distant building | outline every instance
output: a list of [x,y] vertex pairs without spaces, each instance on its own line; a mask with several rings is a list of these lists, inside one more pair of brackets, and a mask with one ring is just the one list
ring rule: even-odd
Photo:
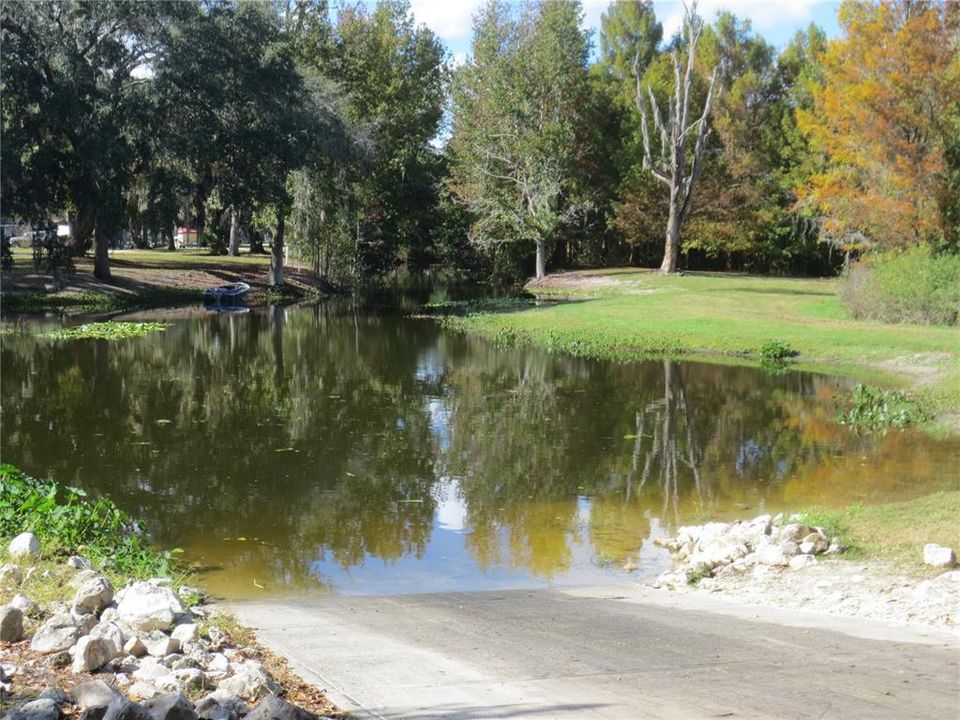
[[175,243],[177,247],[185,247],[190,246],[197,247],[199,244],[199,237],[198,228],[187,226],[177,226],[175,236]]

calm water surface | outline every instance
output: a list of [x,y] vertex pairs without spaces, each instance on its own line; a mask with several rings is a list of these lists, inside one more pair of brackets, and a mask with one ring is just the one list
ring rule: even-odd
[[444,332],[433,322],[366,312],[347,301],[309,307],[264,309],[234,316],[182,311],[170,329],[139,340],[54,342],[27,337],[2,338],[2,460],[111,497],[128,511],[146,519],[160,544],[183,548],[212,591],[229,597],[324,591],[384,593],[613,582],[658,573],[669,561],[651,541],[682,524],[818,505],[833,506],[911,497],[960,484],[960,444],[902,432],[861,439],[835,424],[837,396],[849,385],[845,380],[799,372],[775,377],[755,369],[688,362],[610,363],[493,347],[484,341]]

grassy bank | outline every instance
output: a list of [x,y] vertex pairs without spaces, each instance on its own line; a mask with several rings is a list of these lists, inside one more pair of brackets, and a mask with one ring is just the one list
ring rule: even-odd
[[4,311],[28,312],[50,310],[81,312],[109,312],[134,308],[178,305],[203,301],[204,290],[214,285],[242,281],[252,286],[247,303],[253,305],[298,300],[323,294],[325,287],[312,273],[296,267],[286,267],[285,272],[287,285],[281,290],[269,286],[267,277],[270,261],[268,255],[212,256],[206,250],[188,249],[171,252],[163,250],[111,250],[111,284],[103,283],[93,278],[92,258],[76,258],[76,270],[66,278],[66,288],[54,292],[52,276],[34,272],[29,249],[15,248],[13,269],[3,273],[0,303]]
[[839,536],[848,548],[847,557],[866,560],[881,559],[893,562],[899,568],[910,573],[928,573],[929,569],[922,562],[924,544],[934,543],[960,550],[960,490],[935,493],[909,501],[876,505],[856,505],[839,512],[814,509],[804,514],[808,524],[824,527],[830,536]]
[[694,354],[759,361],[765,344],[781,343],[796,351],[798,366],[877,380],[896,381],[910,388],[930,412],[949,424],[956,424],[960,416],[960,329],[948,327],[886,324],[850,318],[838,296],[838,281],[831,279],[788,279],[712,273],[666,276],[633,268],[565,273],[528,285],[528,289],[541,298],[580,301],[551,304],[483,307],[445,318],[445,324],[507,344],[527,344],[576,355],[625,360],[655,356]]

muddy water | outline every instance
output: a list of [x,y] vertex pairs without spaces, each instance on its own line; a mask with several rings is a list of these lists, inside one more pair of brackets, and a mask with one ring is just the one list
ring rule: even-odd
[[2,460],[113,497],[124,509],[146,519],[158,543],[183,549],[212,591],[231,597],[326,591],[376,593],[600,583],[657,573],[668,561],[651,540],[683,523],[801,508],[904,499],[960,484],[960,444],[902,432],[862,439],[835,424],[837,399],[849,381],[801,372],[775,376],[750,368],[687,362],[609,363],[493,347],[485,342],[444,332],[432,322],[366,312],[347,302],[312,307],[267,309],[226,316],[190,312],[167,331],[136,340],[60,342],[8,336],[2,342]]

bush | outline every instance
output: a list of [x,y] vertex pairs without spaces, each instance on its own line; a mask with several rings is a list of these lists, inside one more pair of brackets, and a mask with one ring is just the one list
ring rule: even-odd
[[799,353],[787,343],[783,341],[768,341],[762,346],[760,354],[763,359],[770,361],[775,361],[782,362],[789,358],[797,356]]
[[13,465],[0,465],[0,539],[6,540],[28,530],[37,536],[47,554],[68,554],[82,549],[83,554],[101,568],[140,577],[171,574],[176,566],[172,553],[154,548],[147,539],[144,528],[109,500],[88,498],[83,490],[61,485],[53,480],[39,480],[24,474]]
[[199,243],[200,247],[208,247],[211,255],[227,255],[229,239],[220,233],[212,232],[204,232],[201,237]]
[[891,322],[955,325],[960,321],[960,254],[935,254],[927,247],[914,247],[906,251],[879,255],[857,264],[848,272],[841,294],[853,316]]

